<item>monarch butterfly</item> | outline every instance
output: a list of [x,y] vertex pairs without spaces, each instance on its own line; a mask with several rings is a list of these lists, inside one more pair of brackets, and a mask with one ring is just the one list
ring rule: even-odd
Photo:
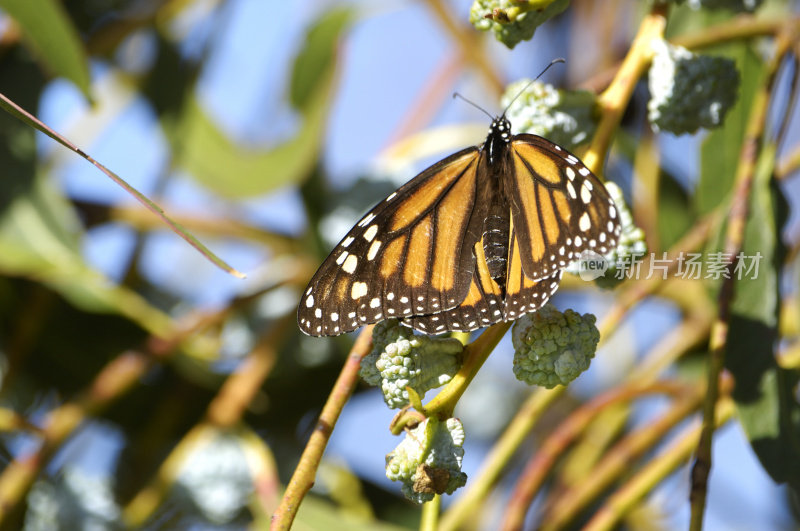
[[425,333],[436,334],[448,331],[467,331],[516,318],[541,308],[558,287],[562,270],[585,249],[604,254],[615,247],[621,230],[617,210],[604,185],[577,157],[542,137],[529,134],[513,134],[505,113],[494,118],[484,145],[466,148],[430,166],[370,210],[341,240],[314,275],[300,301],[297,323],[304,333],[316,336],[341,334],[384,319],[399,318],[404,324]]

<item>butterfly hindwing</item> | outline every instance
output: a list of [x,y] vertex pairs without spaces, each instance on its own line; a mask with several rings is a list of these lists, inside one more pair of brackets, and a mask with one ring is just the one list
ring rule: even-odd
[[512,218],[512,223],[507,272],[505,307],[504,320],[514,320],[525,314],[539,309],[545,304],[558,288],[561,277],[561,270],[539,280],[530,280],[523,271],[519,242]]
[[507,175],[514,199],[511,205],[513,218],[519,242],[522,267],[527,277],[536,280],[550,277],[578,258],[582,251],[590,250],[603,255],[615,247],[620,231],[617,210],[604,185],[579,159],[554,143],[534,135],[522,134],[513,136],[511,153],[512,161]]
[[429,334],[438,334],[447,331],[469,331],[494,324],[504,319],[503,304],[503,295],[501,287],[491,278],[484,254],[483,241],[480,240],[473,245],[473,276],[466,296],[457,307],[431,315],[415,316],[404,321],[408,326]]
[[362,325],[389,318],[439,312],[457,306],[468,294],[473,268],[472,246],[478,240],[483,209],[478,200],[478,167],[481,162],[478,148],[468,148],[437,163],[407,183],[367,213],[333,250],[317,272],[302,297],[298,312],[298,321],[302,330],[313,335],[334,335],[354,330]]

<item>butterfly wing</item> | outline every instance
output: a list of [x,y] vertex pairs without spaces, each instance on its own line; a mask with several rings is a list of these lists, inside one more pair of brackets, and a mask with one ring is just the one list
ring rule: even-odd
[[298,324],[305,333],[312,335],[337,335],[383,319],[441,312],[455,307],[467,296],[474,270],[473,246],[479,238],[485,207],[478,200],[482,184],[478,169],[485,162],[477,148],[473,147],[454,154],[425,170],[367,213],[334,249],[311,280],[298,309]]
[[447,331],[469,331],[504,320],[502,288],[491,278],[485,257],[482,239],[473,245],[472,258],[472,277],[467,294],[457,307],[431,315],[415,316],[404,320],[404,323],[413,328],[428,334],[438,334]]
[[474,269],[473,276],[467,296],[458,307],[432,315],[416,316],[403,321],[411,327],[429,334],[436,334],[448,331],[469,331],[488,326],[503,321],[514,320],[522,315],[536,310],[543,306],[558,287],[561,276],[560,270],[549,277],[539,280],[531,280],[524,275],[521,264],[519,248],[512,221],[506,282],[505,298],[500,286],[491,278],[484,254],[483,242],[479,241],[474,246]]
[[582,251],[590,250],[602,255],[615,248],[621,229],[617,210],[604,185],[579,159],[554,143],[535,135],[521,134],[514,137],[511,143],[511,163],[506,174],[507,186],[510,191],[512,216],[516,231],[522,268],[527,278],[533,280],[549,278],[578,258]]
[[560,269],[549,276],[538,280],[532,280],[523,272],[521,249],[519,241],[512,217],[507,273],[505,305],[504,306],[504,320],[515,320],[523,315],[537,310],[545,304],[558,288],[562,273]]

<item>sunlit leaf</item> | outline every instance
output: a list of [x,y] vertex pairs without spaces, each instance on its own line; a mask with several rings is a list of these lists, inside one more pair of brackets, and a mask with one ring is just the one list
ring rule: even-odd
[[735,44],[725,48],[727,56],[735,59],[741,76],[741,82],[739,99],[734,107],[729,111],[721,128],[712,130],[702,143],[701,152],[700,175],[694,198],[696,212],[701,215],[708,213],[729,198],[734,180],[738,163],[738,158],[751,108],[754,94],[760,84],[764,69],[762,62],[749,44]]
[[[778,335],[778,318],[780,310],[780,273],[784,259],[785,251],[779,234],[787,214],[786,203],[779,189],[770,178],[773,169],[775,149],[772,144],[763,148],[750,197],[750,210],[745,230],[741,281],[737,278],[727,341],[726,366],[736,379],[734,395],[741,423],[755,452],[765,469],[776,482],[788,482],[796,487],[800,486],[800,447],[796,444],[800,439],[800,405],[794,397],[793,390],[798,382],[798,372],[781,369],[777,364],[774,356]],[[746,270],[752,265],[758,269]]]
[[89,98],[90,81],[89,76],[88,60],[76,29],[68,17],[61,3],[56,0],[0,0],[0,7],[19,23],[25,40],[46,69],[55,75],[65,77],[71,81]]
[[337,43],[352,18],[352,12],[348,9],[337,8],[324,14],[309,31],[305,46],[296,59],[290,88],[291,100],[302,116],[302,124],[294,137],[266,150],[243,147],[228,137],[214,122],[198,102],[188,105],[179,129],[181,152],[180,164],[205,186],[227,197],[238,198],[263,194],[289,184],[295,184],[305,179],[317,161],[334,87]]

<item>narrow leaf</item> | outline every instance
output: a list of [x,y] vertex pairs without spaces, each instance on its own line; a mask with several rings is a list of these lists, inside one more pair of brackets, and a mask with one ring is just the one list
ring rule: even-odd
[[232,199],[264,194],[286,185],[299,183],[309,175],[317,162],[334,87],[338,41],[353,18],[352,10],[345,8],[337,8],[324,13],[309,30],[304,46],[295,60],[289,92],[291,102],[302,115],[302,124],[295,136],[269,149],[261,150],[239,145],[218,128],[197,102],[188,105],[179,128],[180,164],[206,187]]
[[725,47],[726,55],[736,60],[741,77],[739,100],[730,111],[721,127],[711,131],[702,143],[701,152],[700,176],[694,197],[695,203],[695,211],[700,215],[707,214],[728,199],[731,193],[739,158],[733,154],[739,154],[755,92],[760,85],[764,69],[763,63],[749,45],[741,43]]
[[120,177],[78,148],[68,140],[47,126],[10,100],[4,95],[0,93],[0,106],[12,115],[34,128],[44,133],[62,145],[81,156],[90,162],[139,201],[149,210],[155,214],[177,234],[185,240],[216,266],[237,277],[244,278],[244,274],[234,269],[214,254],[192,235],[185,230],[182,226],[167,216],[163,209],[130,185]]
[[[765,469],[777,483],[788,482],[797,489],[800,485],[800,406],[793,396],[793,389],[798,385],[798,373],[779,368],[774,355],[778,337],[778,317],[780,310],[779,279],[785,253],[780,237],[780,231],[785,221],[787,206],[780,190],[771,178],[775,153],[775,145],[765,145],[761,153],[750,198],[750,207],[742,253],[744,259],[741,280],[737,274],[734,299],[732,304],[726,366],[736,379],[734,395],[741,423],[755,452]],[[752,265],[758,269],[745,270]]]

